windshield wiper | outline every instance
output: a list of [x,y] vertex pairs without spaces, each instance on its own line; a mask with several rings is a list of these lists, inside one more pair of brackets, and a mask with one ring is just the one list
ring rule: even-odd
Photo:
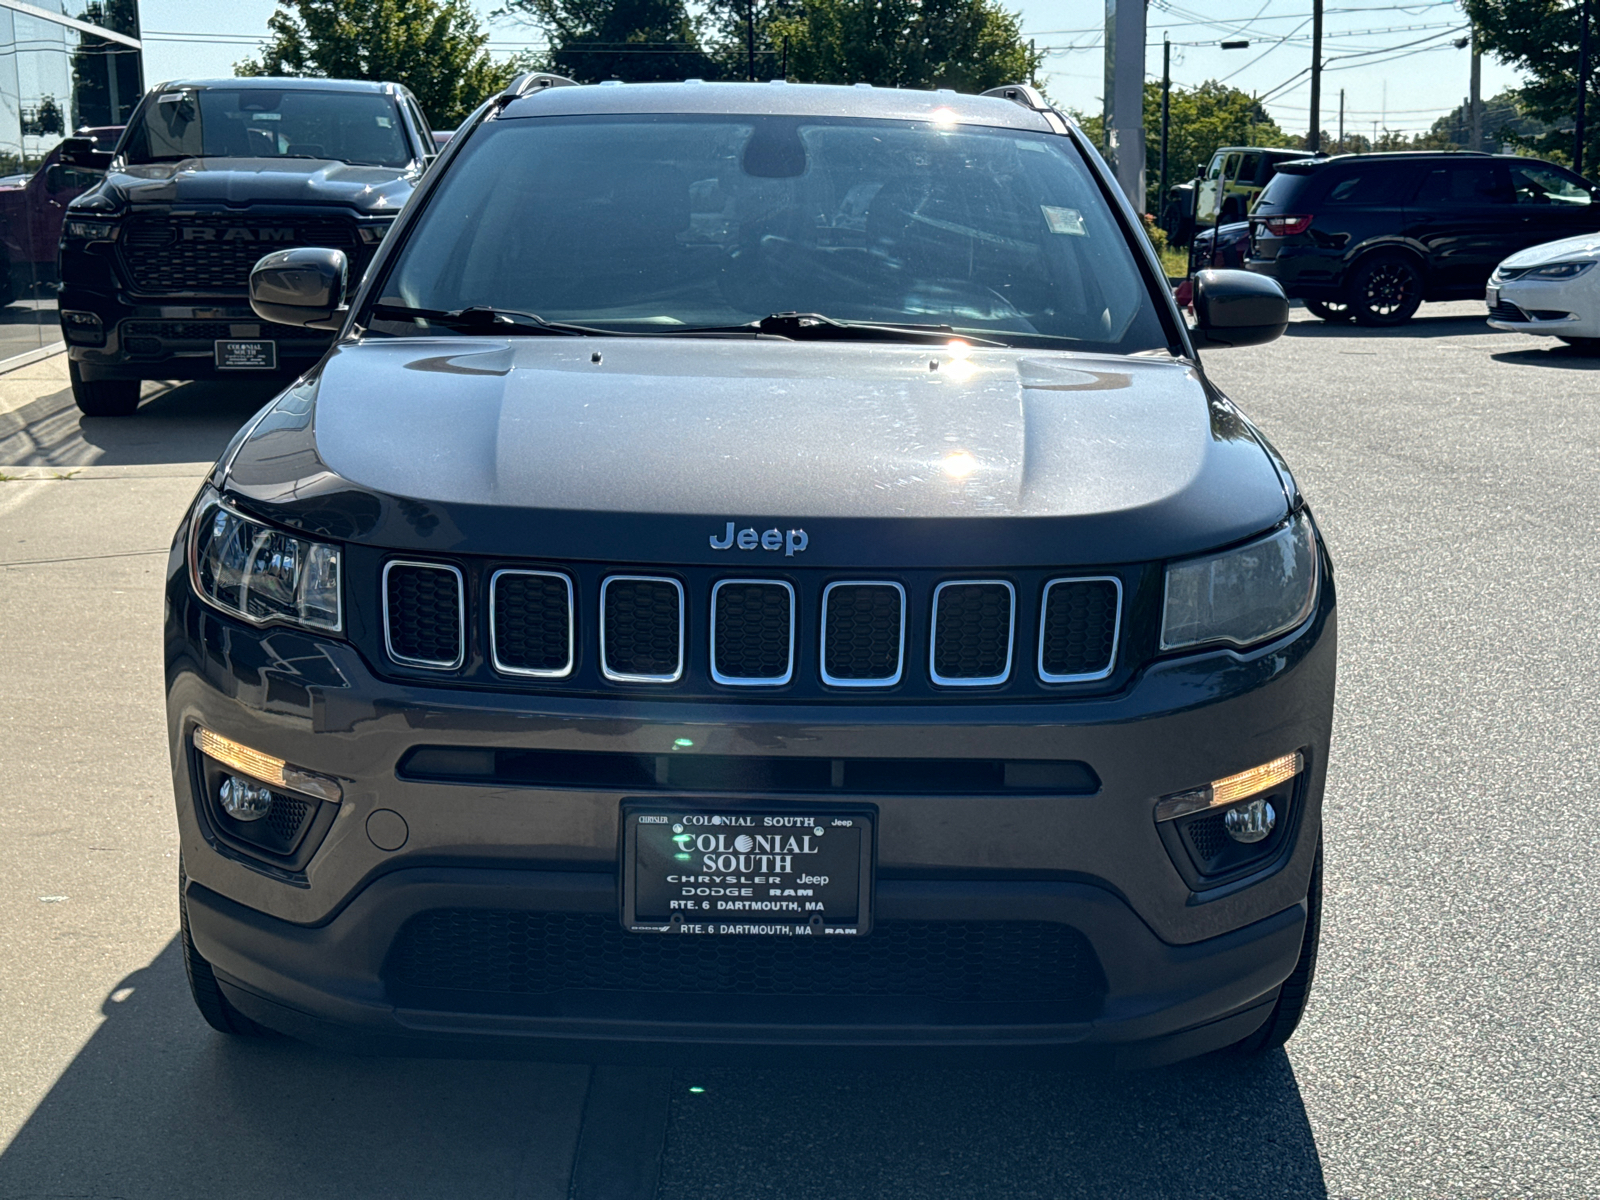
[[455,331],[492,334],[588,336],[619,336],[612,331],[580,325],[548,321],[536,314],[477,305],[457,310],[435,310],[379,302],[373,306],[372,312],[375,317],[433,324]]
[[837,341],[882,341],[886,340],[942,344],[954,339],[978,346],[1003,347],[1006,343],[959,332],[947,325],[851,321],[842,321],[817,313],[779,312],[745,324],[709,327],[676,327],[667,332],[676,335],[688,335],[712,333],[758,333],[798,340]]

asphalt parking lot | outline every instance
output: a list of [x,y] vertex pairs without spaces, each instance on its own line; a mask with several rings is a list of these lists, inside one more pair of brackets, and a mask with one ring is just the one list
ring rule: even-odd
[[633,1071],[568,1065],[348,1058],[285,1042],[236,1043],[211,1033],[190,1005],[176,943],[176,847],[161,705],[159,624],[165,544],[207,465],[270,390],[195,384],[155,389],[135,420],[79,420],[59,355],[0,377],[0,1029],[0,1197],[460,1197],[751,1200],[1137,1197],[1540,1198],[1600,1196],[1600,842],[1592,804],[1600,784],[1600,359],[1485,327],[1478,304],[1429,305],[1411,326],[1381,333],[1297,318],[1285,339],[1264,348],[1208,353],[1208,369],[1288,456],[1331,544],[1340,592],[1341,680],[1327,808],[1327,911],[1317,989],[1306,1022],[1286,1054],[1121,1075],[1005,1070],[819,1071],[721,1068]]

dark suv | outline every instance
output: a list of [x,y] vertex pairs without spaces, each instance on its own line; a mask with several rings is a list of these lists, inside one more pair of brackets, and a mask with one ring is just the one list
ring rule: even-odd
[[1282,164],[1253,209],[1247,269],[1275,278],[1289,296],[1304,298],[1310,311],[1327,320],[1353,319],[1368,325],[1396,325],[1409,319],[1424,300],[1482,299],[1487,278],[1501,260],[1526,247],[1600,229],[1600,190],[1565,168],[1537,159],[1452,152],[1352,155]]
[[1131,1063],[1282,1044],[1303,1013],[1319,937],[1321,813],[1335,679],[1335,597],[1323,541],[1286,465],[1198,364],[1196,346],[1263,342],[1283,332],[1289,308],[1276,284],[1235,270],[1196,277],[1196,330],[1185,327],[1138,220],[1085,135],[1027,86],[986,94],[734,82],[572,86],[545,76],[516,85],[465,123],[390,234],[347,309],[343,251],[280,250],[254,268],[251,297],[263,320],[341,327],[330,355],[240,431],[182,522],[169,564],[165,634],[168,718],[182,852],[183,946],[196,1001],[213,1026],[407,1050],[424,1041],[544,1053],[828,1051],[1084,1052]]

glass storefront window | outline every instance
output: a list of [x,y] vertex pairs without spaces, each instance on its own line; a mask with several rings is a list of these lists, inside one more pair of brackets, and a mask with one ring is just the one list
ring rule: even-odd
[[[128,119],[143,91],[137,0],[29,0],[38,16],[0,7],[0,361],[59,340],[56,310],[56,248],[67,203],[97,182],[98,174],[60,164],[58,147],[65,137],[89,129],[109,136]],[[50,12],[122,37],[118,38],[48,19]]]

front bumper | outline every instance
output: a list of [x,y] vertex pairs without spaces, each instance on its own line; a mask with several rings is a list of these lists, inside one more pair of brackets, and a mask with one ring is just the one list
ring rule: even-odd
[[[190,594],[181,562],[174,561],[168,588],[167,659],[169,727],[191,934],[238,1008],[262,1023],[314,1041],[414,1053],[421,1048],[584,1057],[774,1048],[847,1054],[860,1050],[1035,1055],[1044,1048],[1131,1064],[1183,1058],[1240,1040],[1264,1020],[1301,950],[1307,888],[1318,840],[1335,680],[1335,594],[1326,569],[1318,610],[1300,631],[1246,656],[1220,650],[1152,664],[1119,693],[1051,703],[819,706],[532,697],[397,683],[376,675],[351,644],[284,629],[256,630],[213,612]],[[799,1007],[762,996],[737,1003],[625,988],[534,995],[413,994],[395,981],[394,947],[408,920],[428,912],[573,913],[615,922],[619,807],[638,792],[427,782],[401,776],[396,766],[415,745],[668,753],[680,739],[712,754],[1084,760],[1103,783],[1096,795],[824,795],[805,802],[869,804],[878,810],[877,922],[1043,922],[1076,931],[1088,945],[1093,982],[1070,1004],[942,1005],[858,998]],[[1155,800],[1298,749],[1308,761],[1281,849],[1248,876],[1197,892],[1183,879],[1152,818]],[[344,793],[302,864],[264,865],[217,836],[196,786],[195,725],[341,780]],[[381,809],[404,820],[403,846],[385,851],[368,823]],[[798,798],[750,793],[733,802],[785,803]]]
[[1489,311],[1488,324],[1494,329],[1544,336],[1600,338],[1600,299],[1590,272],[1570,281],[1544,281],[1520,279],[1497,284],[1491,281],[1486,296]]

